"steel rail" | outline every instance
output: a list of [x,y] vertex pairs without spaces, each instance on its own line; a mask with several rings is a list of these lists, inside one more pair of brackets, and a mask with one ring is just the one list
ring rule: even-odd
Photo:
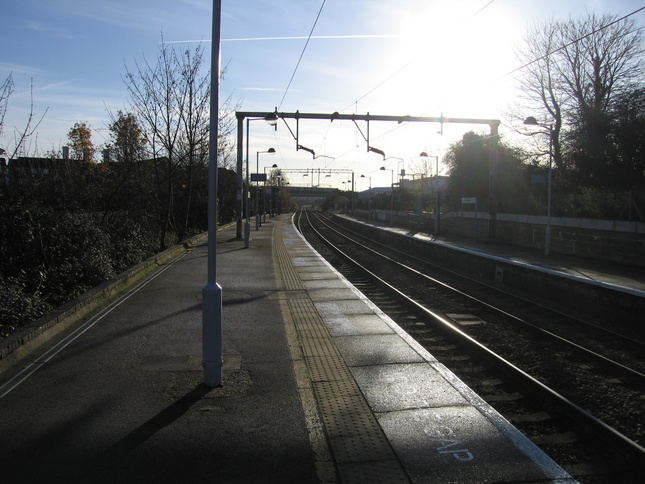
[[[516,322],[530,328],[534,331],[559,342],[584,354],[588,357],[592,358],[613,369],[637,380],[642,384],[645,384],[645,374],[583,346],[562,336],[545,329],[493,305],[455,288],[382,253],[377,251],[349,236],[340,232],[323,220],[318,219],[330,229],[345,237],[361,247],[388,261],[425,279],[467,298],[492,310],[512,319]],[[414,256],[409,255],[373,240],[369,241],[373,243],[417,260]],[[501,292],[512,297],[518,297],[503,291]],[[470,281],[481,284],[479,281],[467,278]],[[520,298],[527,303],[534,304],[533,302]],[[621,336],[612,332],[608,333],[619,337]],[[539,306],[545,310],[552,311],[551,309]],[[557,313],[564,317],[571,318],[567,315]],[[364,239],[363,235],[355,234]],[[576,319],[580,324],[585,323]],[[344,230],[349,231],[349,229],[343,227]],[[341,226],[331,221],[336,226]],[[425,261],[418,262],[427,263]],[[460,277],[465,277],[457,274]]]
[[[567,415],[603,440],[620,449],[631,457],[642,466],[645,461],[645,448],[589,413],[564,396],[552,389],[466,334],[446,319],[411,298],[356,261],[350,256],[337,247],[323,235],[309,222],[311,228],[323,243],[354,266],[367,274],[402,300],[424,313],[450,331],[452,335],[460,339],[464,344],[477,351],[493,362],[526,386],[557,405]],[[308,211],[304,211],[308,221],[309,221]],[[299,229],[302,234],[299,220]]]

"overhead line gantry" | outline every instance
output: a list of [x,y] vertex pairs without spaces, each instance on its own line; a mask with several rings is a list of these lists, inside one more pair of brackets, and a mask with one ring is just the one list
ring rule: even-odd
[[[240,111],[236,112],[237,124],[237,184],[240,207],[237,224],[237,237],[242,238],[242,221],[243,185],[242,181],[243,163],[243,144],[244,134],[243,121],[247,118],[263,118],[277,129],[277,123],[281,118],[296,141],[296,150],[302,149],[311,153],[316,158],[314,151],[299,144],[299,123],[300,119],[315,120],[327,120],[331,121],[340,120],[353,121],[366,142],[368,152],[373,152],[382,155],[385,160],[384,152],[370,145],[369,123],[372,121],[406,123],[440,123],[443,127],[443,123],[476,124],[482,124],[490,126],[490,177],[489,181],[490,205],[489,239],[495,240],[497,205],[497,183],[499,127],[501,121],[493,119],[438,117],[381,115],[363,114],[320,113],[280,112],[276,111],[270,112],[252,112]],[[287,122],[286,119],[296,119],[296,129],[295,134]],[[362,121],[367,123],[366,136],[356,121]]]

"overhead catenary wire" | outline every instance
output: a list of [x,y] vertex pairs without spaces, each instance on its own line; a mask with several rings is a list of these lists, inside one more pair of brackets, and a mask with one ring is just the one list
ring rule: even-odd
[[[636,9],[636,10],[590,32],[581,36],[565,45],[553,50],[542,57],[526,63],[496,78],[490,80],[491,83],[495,82],[535,63],[557,52],[583,40],[588,37],[628,18],[644,10],[645,6]],[[389,81],[418,59],[417,57],[400,68],[386,78],[362,96],[341,111],[340,112],[346,111],[353,106],[357,106],[360,101]],[[346,156],[360,146],[355,146],[350,149],[329,162],[325,162],[325,168],[340,161]],[[485,5],[467,19],[460,24],[463,25],[471,20],[492,4],[495,0],[491,0]],[[378,135],[373,139],[377,139],[387,135],[407,124],[403,123],[382,134]],[[325,139],[329,132],[329,125],[325,135]]]
[[[408,62],[387,77],[382,81],[339,112],[343,112],[346,111],[353,106],[357,107],[359,102],[371,94],[402,72],[411,65],[415,63],[421,56],[420,54]],[[460,24],[461,27],[466,24],[495,2],[495,0],[491,0],[462,22]],[[374,139],[377,139],[388,134],[393,131],[403,126],[399,125],[386,133],[379,135]],[[352,148],[336,159],[339,159],[354,151],[358,146]],[[325,135],[325,138],[329,131],[329,126]],[[334,159],[329,165],[335,161]]]
[[[580,41],[630,17],[645,9],[645,5],[630,13],[576,39],[567,44],[547,53],[543,56],[530,62],[524,64],[502,75],[491,81],[494,82],[509,76],[537,62],[546,58],[551,55],[569,47]],[[419,59],[421,56],[419,55],[407,63],[367,92],[339,112],[344,112],[372,93],[397,75]],[[491,5],[496,0],[492,0],[460,24],[462,26],[471,20],[485,9]]]
[[289,82],[286,88],[282,98],[277,108],[280,109],[289,90],[295,76],[296,72],[297,72],[304,55],[310,40],[311,40],[314,31],[321,14],[327,0],[323,0],[322,4],[312,27],[299,59],[296,65]]
[[[538,58],[524,64],[495,79],[496,81],[513,74],[533,64],[549,57],[549,56],[567,48],[599,32],[636,14],[645,9],[645,5],[636,10],[628,14],[594,30],[558,48],[548,52],[544,55]],[[640,28],[636,30],[642,29]]]
[[[277,109],[281,108],[284,101],[297,72],[311,38],[314,38],[313,33],[327,0],[323,0],[318,13],[301,54],[280,102]],[[420,56],[417,56],[392,74],[354,102],[349,106],[340,111],[341,112],[345,111],[353,105],[358,105],[358,102],[379,88],[393,78],[412,64],[417,61]],[[465,20],[460,25],[462,26],[471,20],[493,3],[496,0],[490,0],[489,2]],[[325,135],[326,137],[329,130],[329,126]],[[348,153],[354,150],[356,148],[352,148]],[[332,160],[329,164],[333,164]],[[328,166],[327,162],[325,165]]]
[[[421,55],[418,55],[401,67],[378,84],[363,95],[347,106],[339,112],[343,112],[356,105],[363,99],[369,95],[395,77],[403,71],[422,57]],[[478,15],[493,3],[496,0],[490,0],[489,2],[465,20],[458,25],[462,27]]]
[[[531,65],[575,44],[596,33],[606,29],[644,10],[645,6],[636,9],[632,12],[577,38],[565,45],[551,51],[539,58],[524,64],[490,81],[492,83],[509,76]],[[345,111],[354,105],[380,87],[407,67],[418,59],[415,58],[387,78],[347,107],[342,110]],[[491,4],[495,0],[492,0],[481,9],[461,24],[463,25]],[[400,125],[395,127],[391,130],[376,137],[377,139],[390,133],[404,126]],[[342,158],[356,149],[355,147],[337,158]]]

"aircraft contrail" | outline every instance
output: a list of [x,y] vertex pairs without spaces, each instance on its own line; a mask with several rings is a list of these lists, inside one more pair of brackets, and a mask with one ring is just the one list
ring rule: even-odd
[[[307,37],[307,36],[277,37],[266,37],[244,38],[221,39],[221,42],[252,41],[281,40],[296,40],[312,38],[313,39],[351,39],[374,38],[393,38],[398,37],[398,35],[382,34],[375,34],[373,35],[340,35],[318,36]],[[162,43],[190,43],[209,42],[212,40],[208,39],[206,40],[183,40],[159,42]]]

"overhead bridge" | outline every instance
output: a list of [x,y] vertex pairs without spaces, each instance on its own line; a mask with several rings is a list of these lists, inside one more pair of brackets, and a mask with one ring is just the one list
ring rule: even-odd
[[327,199],[330,195],[341,193],[337,188],[329,188],[305,186],[295,186],[289,185],[288,189],[292,200],[293,200],[300,206],[315,206],[320,204],[323,200]]

